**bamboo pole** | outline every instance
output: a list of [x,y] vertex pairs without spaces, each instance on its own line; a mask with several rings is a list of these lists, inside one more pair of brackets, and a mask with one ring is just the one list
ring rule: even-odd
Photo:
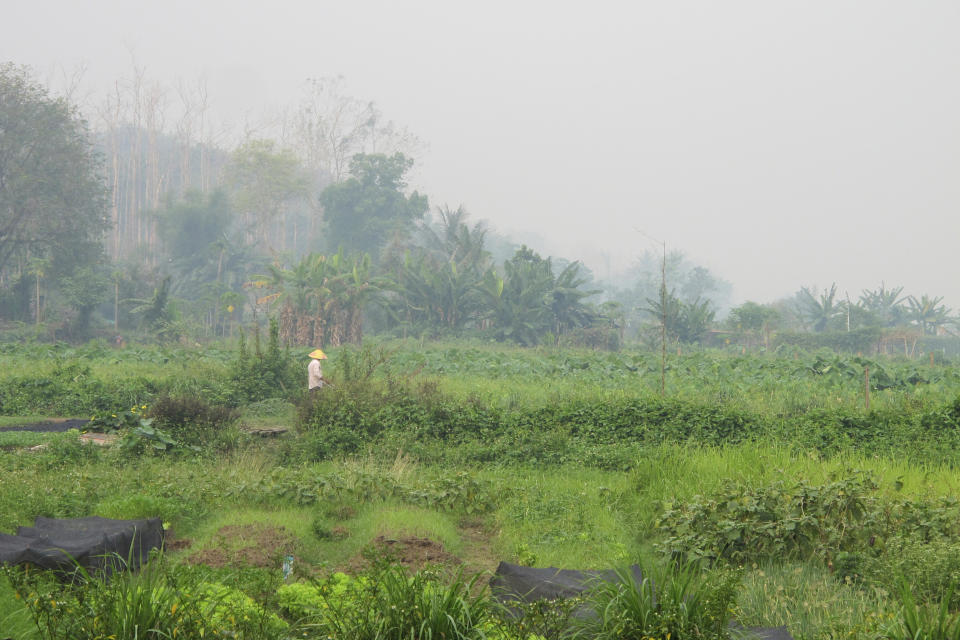
[[665,241],[662,245],[663,249],[663,255],[661,269],[661,313],[662,317],[661,330],[661,342],[662,346],[661,361],[661,396],[665,396],[665,372],[666,350],[666,307],[667,293],[665,280],[666,266],[666,252]]
[[870,393],[869,370],[868,364],[865,368],[865,408],[868,412],[870,409]]

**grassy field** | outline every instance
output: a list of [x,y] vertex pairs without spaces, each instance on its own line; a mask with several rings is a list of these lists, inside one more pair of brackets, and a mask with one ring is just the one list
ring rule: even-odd
[[[167,407],[165,415],[144,410],[174,444],[126,427],[117,446],[79,445],[76,434],[0,433],[0,532],[8,533],[37,516],[161,517],[172,534],[166,561],[185,576],[236,590],[292,627],[243,631],[242,637],[290,637],[295,617],[264,592],[263,580],[277,580],[283,555],[293,555],[300,580],[321,580],[337,572],[364,573],[389,542],[419,540],[449,567],[462,560],[466,571],[489,574],[500,560],[535,566],[600,568],[638,563],[648,567],[669,567],[671,559],[699,557],[703,579],[729,571],[737,577],[732,614],[745,625],[787,625],[796,638],[899,637],[905,618],[897,581],[906,580],[923,606],[936,606],[960,574],[960,514],[955,444],[960,378],[951,364],[843,358],[827,354],[701,352],[669,357],[665,397],[661,397],[658,354],[524,350],[480,345],[394,343],[357,350],[333,350],[326,370],[338,385],[310,406],[294,388],[270,398],[241,398],[234,348],[207,349],[10,346],[0,350],[0,427],[50,416],[125,415],[133,407]],[[52,637],[33,626],[7,582],[0,578],[0,620],[7,635],[18,638]],[[193,404],[168,400],[185,396],[239,408],[239,421],[220,424]],[[243,427],[285,426],[289,431],[274,439],[250,436]],[[495,625],[477,632],[490,637],[527,637]],[[870,411],[865,408],[863,368],[873,371]],[[284,356],[295,374],[307,363],[293,355]],[[183,405],[195,412],[185,420],[168,407]],[[318,625],[297,630],[297,638],[320,633]]]

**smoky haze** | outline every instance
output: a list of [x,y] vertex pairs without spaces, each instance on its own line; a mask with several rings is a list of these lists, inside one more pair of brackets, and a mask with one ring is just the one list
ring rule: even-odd
[[953,257],[960,230],[957,213],[960,202],[960,4],[953,2],[750,2],[532,3],[368,2],[191,2],[137,3],[105,0],[82,3],[44,0],[9,4],[0,27],[0,59],[32,66],[55,87],[85,67],[74,96],[90,110],[135,66],[160,83],[207,81],[213,110],[235,138],[270,125],[272,115],[299,99],[306,79],[342,75],[352,95],[376,102],[388,118],[413,131],[424,144],[413,181],[436,204],[464,205],[473,216],[548,253],[585,261],[600,278],[625,268],[659,240],[733,284],[733,300],[773,301],[806,287],[836,284],[854,299],[863,288],[903,285],[907,293],[941,295],[955,310],[960,303]]

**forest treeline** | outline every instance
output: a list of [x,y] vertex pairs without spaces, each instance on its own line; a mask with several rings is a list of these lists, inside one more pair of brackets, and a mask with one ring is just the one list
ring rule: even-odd
[[731,285],[678,253],[645,252],[618,282],[601,282],[579,261],[538,253],[473,220],[462,206],[435,205],[407,185],[420,145],[413,135],[385,118],[375,104],[348,96],[341,78],[310,81],[300,102],[277,116],[269,127],[248,131],[236,141],[211,118],[211,101],[203,84],[162,87],[138,69],[96,107],[83,110],[39,84],[30,70],[10,63],[0,66],[0,321],[7,338],[199,340],[234,335],[242,325],[277,318],[282,339],[290,344],[332,346],[360,341],[364,333],[433,337],[470,336],[525,345],[558,344],[615,349],[628,340],[682,344],[735,344],[747,349],[789,344],[912,354],[955,336],[958,320],[936,295],[909,295],[900,287],[879,286],[852,299],[836,289],[802,288],[793,296],[773,304],[746,303],[728,310]]

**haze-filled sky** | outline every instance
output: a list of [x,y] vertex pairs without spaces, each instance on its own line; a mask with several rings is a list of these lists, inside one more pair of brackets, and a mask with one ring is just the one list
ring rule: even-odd
[[376,102],[387,117],[411,130],[426,144],[413,182],[437,204],[464,205],[473,216],[519,237],[542,236],[541,250],[586,262],[600,278],[627,265],[656,238],[734,284],[734,300],[773,301],[806,286],[828,287],[833,281],[854,300],[863,288],[904,284],[907,293],[942,295],[955,310],[960,304],[960,274],[955,260],[960,236],[960,4],[954,0],[569,2],[304,0],[249,1],[33,0],[7,3],[0,27],[0,59],[34,66],[43,81],[85,64],[83,99],[95,101],[136,63],[158,82],[206,78],[213,106],[225,120],[254,122],[271,109],[298,101],[306,79],[343,74],[349,94]]

